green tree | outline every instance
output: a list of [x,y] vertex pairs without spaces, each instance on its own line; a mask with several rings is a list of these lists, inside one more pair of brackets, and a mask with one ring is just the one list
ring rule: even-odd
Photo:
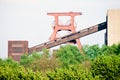
[[86,58],[91,59],[89,60],[94,60],[97,56],[102,54],[101,47],[100,49],[99,45],[93,45],[91,46],[85,45],[83,48],[84,53],[86,54]]
[[52,70],[59,66],[59,63],[57,58],[55,57],[57,56],[50,56],[49,51],[48,49],[43,49],[41,53],[40,54],[38,53],[32,53],[32,55],[24,55],[21,57],[20,64],[27,68],[29,68],[36,72],[37,71],[47,72],[45,71],[50,69],[51,70]]
[[0,80],[40,80],[44,78],[45,77],[42,77],[41,73],[37,72],[36,73],[31,70],[27,69],[26,69],[23,67],[17,67],[13,68],[8,66],[2,67],[4,66],[0,67]]
[[118,54],[116,55],[120,54],[120,42],[119,44],[115,45],[117,44],[113,44],[111,47],[111,51],[112,49],[113,53]]
[[5,66],[9,66],[13,68],[21,66],[17,63],[19,62],[15,62],[12,58],[9,58],[4,60],[1,59],[0,62],[0,66],[5,67]]
[[47,75],[50,80],[93,80],[93,78],[91,72],[90,73],[87,69],[82,66],[77,66],[73,65],[71,66],[66,67],[68,68],[63,68],[55,69],[54,71],[50,72],[47,73]]
[[40,54],[36,52],[35,52],[30,55],[26,54],[21,56],[20,63],[20,65],[22,65],[27,68],[29,68],[31,63],[36,60],[41,58],[41,54]]
[[101,80],[119,80],[120,78],[120,55],[108,55],[110,56],[106,55],[101,55],[103,56],[98,56],[93,62],[91,67],[91,71],[94,77],[97,76],[99,76]]
[[59,50],[58,48],[58,51],[55,53],[57,57],[60,61],[61,62],[63,67],[67,67],[69,65],[76,65],[80,63],[84,60],[84,58],[81,54],[79,50],[76,46],[68,45],[64,46],[61,46]]

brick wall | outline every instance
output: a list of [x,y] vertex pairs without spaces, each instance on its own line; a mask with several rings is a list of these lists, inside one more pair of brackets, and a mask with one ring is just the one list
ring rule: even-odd
[[19,61],[21,56],[21,55],[26,54],[28,54],[28,41],[8,41],[8,57],[12,57],[15,61]]

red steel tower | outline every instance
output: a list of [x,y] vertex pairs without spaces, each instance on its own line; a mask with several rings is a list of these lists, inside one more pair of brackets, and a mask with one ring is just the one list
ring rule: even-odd
[[[47,15],[54,16],[55,20],[54,22],[55,22],[53,29],[54,30],[52,36],[51,34],[50,40],[55,40],[56,39],[56,35],[58,31],[67,30],[67,31],[71,31],[72,33],[76,32],[75,28],[75,24],[73,23],[75,23],[74,18],[75,16],[82,15],[82,13],[80,12],[70,12],[66,13],[47,13]],[[63,25],[59,24],[59,17],[61,17],[62,16],[66,16],[70,17],[70,21],[69,25],[65,25],[61,24]],[[80,49],[82,48],[82,47],[81,43],[79,39],[76,39],[75,41]]]

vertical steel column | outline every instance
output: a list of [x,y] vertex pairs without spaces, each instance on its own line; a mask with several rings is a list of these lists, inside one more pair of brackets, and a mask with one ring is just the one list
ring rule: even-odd
[[[83,14],[79,12],[70,12],[68,13],[46,13],[49,15],[54,16],[55,20],[55,24],[53,30],[54,30],[50,38],[50,40],[55,40],[56,39],[56,35],[59,30],[61,31],[62,30],[68,30],[72,32],[73,33],[75,33],[76,32],[74,23],[75,21],[74,22],[74,17],[78,15],[79,15]],[[70,25],[61,25],[57,22],[59,21],[58,18],[59,17],[61,16],[70,16],[71,17],[70,21]],[[82,49],[82,45],[79,39],[75,39],[76,42],[79,48]]]

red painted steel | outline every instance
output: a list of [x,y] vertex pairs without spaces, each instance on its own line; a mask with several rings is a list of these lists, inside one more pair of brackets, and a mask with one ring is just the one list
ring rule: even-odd
[[105,29],[107,28],[107,22],[103,22],[103,23],[98,24],[85,29],[81,30],[77,32],[73,33],[70,34],[57,39],[50,41],[40,44],[37,45],[29,48],[29,54],[33,53],[34,52],[38,52],[42,50],[43,48],[47,48],[48,49],[56,46],[61,44],[66,43],[72,40],[73,40],[86,36],[94,33]]
[[[47,13],[47,15],[54,16],[55,20],[55,24],[53,30],[54,30],[52,36],[51,34],[50,40],[55,40],[56,39],[56,35],[58,31],[67,30],[73,32],[71,33],[75,33],[76,32],[74,22],[75,24],[74,18],[75,16],[82,15],[82,13],[80,12],[69,12],[67,13]],[[68,25],[60,25],[59,22],[59,17],[61,17],[62,16],[69,16],[70,18],[70,24]],[[82,47],[81,43],[79,39],[75,39],[76,42],[79,48],[82,49]]]

